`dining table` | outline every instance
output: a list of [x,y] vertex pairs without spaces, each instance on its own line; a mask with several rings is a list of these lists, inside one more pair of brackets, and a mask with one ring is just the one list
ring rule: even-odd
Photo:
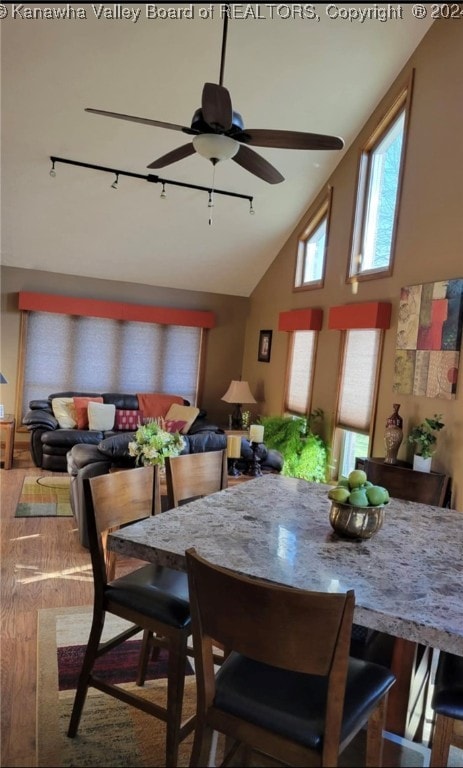
[[[329,518],[331,503],[327,493],[333,486],[275,474],[261,476],[113,531],[108,537],[107,546],[112,552],[181,570],[186,570],[185,551],[191,547],[210,562],[249,576],[311,591],[342,592],[353,589],[355,593],[354,621],[359,625],[391,635],[401,641],[401,648],[427,647],[463,656],[463,513],[451,509],[392,498],[384,508],[383,525],[371,538],[357,540],[340,537],[332,528]],[[404,731],[404,711],[395,723],[395,732]],[[398,668],[393,670],[399,677],[404,672]]]

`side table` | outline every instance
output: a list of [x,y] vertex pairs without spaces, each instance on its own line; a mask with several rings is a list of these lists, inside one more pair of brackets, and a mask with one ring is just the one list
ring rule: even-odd
[[7,414],[0,419],[0,428],[5,434],[5,455],[3,463],[3,469],[11,469],[13,462],[13,458],[15,434],[15,419],[13,415]]

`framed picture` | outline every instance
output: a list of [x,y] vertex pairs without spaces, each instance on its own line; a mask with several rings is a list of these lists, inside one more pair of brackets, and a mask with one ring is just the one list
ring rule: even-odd
[[265,362],[269,362],[270,360],[272,337],[272,330],[261,330],[259,336],[258,361]]

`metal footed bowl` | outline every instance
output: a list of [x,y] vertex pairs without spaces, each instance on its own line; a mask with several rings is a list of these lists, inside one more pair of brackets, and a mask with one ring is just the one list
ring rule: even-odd
[[329,519],[332,527],[337,534],[342,537],[352,539],[366,539],[370,538],[379,531],[383,523],[385,504],[375,507],[357,507],[347,504],[333,501],[330,512]]

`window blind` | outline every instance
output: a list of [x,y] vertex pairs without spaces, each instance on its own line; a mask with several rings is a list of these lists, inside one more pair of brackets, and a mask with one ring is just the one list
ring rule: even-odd
[[345,429],[361,431],[368,433],[371,419],[381,339],[381,330],[346,330],[341,376],[340,392],[339,396],[337,426]]
[[29,312],[27,327],[23,395],[23,411],[27,410],[30,399],[43,399],[53,392],[66,391],[122,392],[126,393],[149,392],[175,393],[187,399],[192,405],[196,403],[202,332],[200,327],[179,326],[40,312]]
[[313,373],[316,331],[293,331],[292,336],[291,351],[289,361],[288,381],[285,402],[285,409],[293,413],[304,414],[308,413]]

